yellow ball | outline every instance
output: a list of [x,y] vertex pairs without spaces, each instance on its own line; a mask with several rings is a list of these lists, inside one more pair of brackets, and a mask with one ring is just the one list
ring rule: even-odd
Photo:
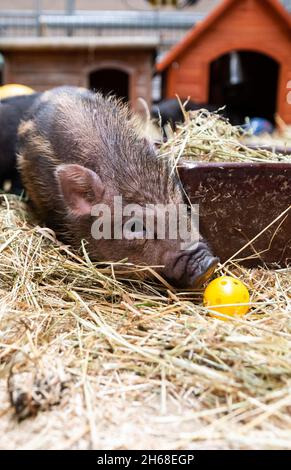
[[[206,289],[205,289],[203,301],[204,305],[209,309],[229,316],[244,316],[249,310],[249,305],[241,305],[249,303],[250,299],[249,291],[243,283],[239,280],[229,276],[221,276],[210,282]],[[225,318],[214,315],[210,311],[210,315],[216,318],[225,319]]]
[[33,89],[27,86],[19,84],[8,84],[0,87],[0,100],[11,97],[15,96],[31,94],[35,92]]

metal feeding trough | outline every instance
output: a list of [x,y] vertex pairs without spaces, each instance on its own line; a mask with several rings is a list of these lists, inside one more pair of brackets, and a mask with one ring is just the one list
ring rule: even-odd
[[224,262],[230,258],[238,260],[245,265],[251,267],[266,264],[271,267],[278,266],[285,267],[291,264],[291,163],[202,163],[182,161],[179,167],[180,178],[192,203],[199,204],[200,218],[200,231],[208,241],[216,255]]

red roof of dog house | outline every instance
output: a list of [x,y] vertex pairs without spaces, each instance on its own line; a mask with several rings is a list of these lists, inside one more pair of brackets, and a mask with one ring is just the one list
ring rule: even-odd
[[165,74],[165,98],[173,97],[177,94],[182,97],[190,96],[196,102],[208,102],[210,71],[210,64],[217,58],[232,51],[251,51],[261,53],[275,60],[279,65],[279,72],[277,102],[277,111],[284,121],[291,124],[291,16],[278,0],[223,0],[207,17],[206,19],[191,29],[179,43],[173,47],[157,65],[156,70]]

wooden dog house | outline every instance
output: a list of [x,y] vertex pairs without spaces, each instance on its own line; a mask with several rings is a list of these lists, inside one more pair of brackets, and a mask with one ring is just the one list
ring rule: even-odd
[[217,105],[225,105],[244,108],[246,115],[253,116],[260,116],[272,119],[277,112],[285,122],[291,124],[291,16],[278,0],[222,0],[207,18],[191,30],[157,65],[157,71],[163,75],[163,98],[173,98],[176,94],[183,98],[189,97],[199,103],[211,103]]
[[99,90],[105,93],[112,92],[130,102],[133,108],[137,109],[139,105],[138,97],[142,97],[150,107],[152,94],[152,76],[158,39],[154,37],[142,38],[108,37],[81,38],[77,37],[53,38],[42,37],[40,38],[0,38],[0,52],[4,59],[3,83],[20,83],[29,86],[38,91],[42,91],[56,86],[65,85],[81,86]]

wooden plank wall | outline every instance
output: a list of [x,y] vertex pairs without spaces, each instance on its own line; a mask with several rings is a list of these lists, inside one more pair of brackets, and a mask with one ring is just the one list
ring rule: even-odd
[[20,83],[29,86],[38,91],[42,91],[56,86],[65,85],[82,86],[87,88],[89,74],[96,69],[101,68],[116,68],[125,71],[129,74],[129,78],[130,88],[129,92],[130,100],[134,108],[138,107],[137,98],[142,96],[150,107],[151,103],[151,85],[153,66],[152,52],[145,50],[132,51],[132,49],[119,51],[107,50],[96,50],[90,51],[85,50],[76,50],[26,51],[12,50],[3,52],[5,59],[5,83]]

